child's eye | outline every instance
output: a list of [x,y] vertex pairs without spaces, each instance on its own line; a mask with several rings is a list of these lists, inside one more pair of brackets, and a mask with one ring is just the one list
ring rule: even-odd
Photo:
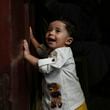
[[57,28],[56,32],[60,32],[59,28],[58,30]]

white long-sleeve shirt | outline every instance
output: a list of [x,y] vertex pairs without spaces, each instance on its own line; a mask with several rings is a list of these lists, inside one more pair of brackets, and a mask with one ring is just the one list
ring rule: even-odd
[[[48,58],[41,59],[38,61],[39,71],[43,73],[44,74],[43,89],[44,94],[43,99],[43,104],[44,110],[74,110],[78,107],[83,103],[85,99],[84,98],[83,92],[80,85],[79,80],[76,73],[75,62],[73,56],[72,51],[70,47],[60,47],[62,48],[58,48],[51,52]],[[57,99],[59,100],[54,104],[56,105],[55,107],[51,107],[52,102],[53,102]],[[58,104],[60,103],[61,105],[59,108]],[[60,102],[59,101],[60,99]]]

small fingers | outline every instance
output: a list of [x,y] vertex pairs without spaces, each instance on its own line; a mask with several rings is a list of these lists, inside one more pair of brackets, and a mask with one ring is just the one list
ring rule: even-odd
[[25,50],[29,50],[27,49],[29,48],[27,40],[23,40],[23,45]]
[[32,28],[30,27],[29,26],[30,32],[30,36],[32,39],[33,35]]

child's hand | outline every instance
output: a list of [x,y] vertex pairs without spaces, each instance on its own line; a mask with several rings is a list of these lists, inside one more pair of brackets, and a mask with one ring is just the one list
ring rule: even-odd
[[33,38],[34,38],[33,31],[32,33],[32,29],[33,28],[29,27],[30,33],[30,39]]
[[24,52],[23,50],[24,54],[24,58],[25,58],[30,54],[29,47],[27,40],[23,40],[23,46]]

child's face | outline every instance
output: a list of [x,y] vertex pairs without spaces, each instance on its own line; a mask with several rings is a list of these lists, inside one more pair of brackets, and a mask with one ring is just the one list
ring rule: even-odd
[[46,34],[46,42],[49,48],[54,49],[61,47],[64,47],[71,44],[72,40],[72,37],[70,37],[65,27],[65,24],[63,22],[59,21],[55,21],[51,23],[50,24],[48,28],[48,30]]

